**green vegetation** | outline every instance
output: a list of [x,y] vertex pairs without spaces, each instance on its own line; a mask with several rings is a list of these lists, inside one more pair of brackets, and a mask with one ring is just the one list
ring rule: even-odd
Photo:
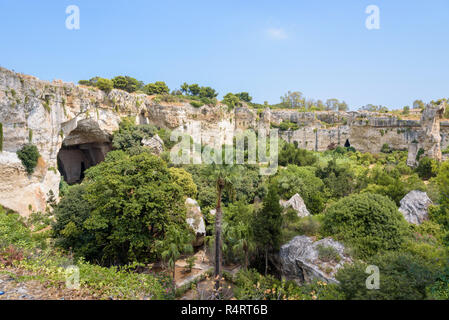
[[355,249],[356,253],[361,257],[368,257],[385,250],[396,250],[400,248],[404,242],[407,231],[407,224],[403,217],[399,212],[394,202],[383,196],[375,194],[365,193],[364,194],[352,195],[337,202],[326,210],[323,221],[323,230],[324,234],[335,237],[335,239],[342,240]]
[[28,174],[30,175],[33,173],[36,166],[38,162],[38,160],[40,156],[39,152],[36,146],[30,143],[25,145],[17,152],[17,157],[21,160]]
[[[104,162],[86,171],[86,181],[77,189],[71,189],[65,199],[79,198],[80,211],[85,214],[75,214],[74,201],[69,201],[73,205],[59,206],[55,211],[57,222],[54,228],[57,237],[67,250],[69,247],[81,249],[77,253],[84,256],[90,260],[97,260],[106,265],[121,263],[155,261],[166,249],[156,244],[167,236],[166,233],[174,228],[175,232],[184,233],[189,231],[185,221],[184,192],[171,175],[166,165],[161,159],[146,152],[137,155],[131,156],[122,151],[113,151],[108,154]],[[63,198],[62,204],[66,203]]]
[[[449,162],[437,163],[421,154],[418,168],[407,167],[407,152],[392,149],[386,144],[379,154],[362,153],[349,146],[330,146],[324,153],[300,149],[298,143],[279,142],[279,168],[274,176],[260,176],[258,165],[176,164],[171,162],[168,152],[176,142],[170,141],[170,131],[151,125],[135,125],[135,118],[124,118],[112,139],[113,151],[109,152],[104,161],[86,170],[81,184],[70,186],[62,180],[60,187],[60,201],[56,204],[55,192],[48,193],[48,209],[43,213],[30,211],[30,218],[26,219],[0,209],[0,265],[22,268],[38,279],[57,285],[64,281],[64,270],[61,266],[76,264],[82,273],[82,288],[99,294],[101,298],[139,299],[144,298],[171,299],[175,297],[173,280],[194,275],[195,258],[192,247],[195,236],[187,224],[185,202],[187,197],[197,200],[205,220],[206,234],[203,249],[217,269],[199,277],[197,282],[206,281],[210,274],[216,290],[209,295],[216,298],[325,300],[330,299],[447,299],[449,272],[447,266],[449,255]],[[279,247],[299,235],[311,237],[314,241],[330,237],[345,245],[344,255],[330,246],[317,246],[317,259],[323,263],[323,272],[351,257],[352,263],[342,266],[336,274],[337,284],[315,281],[299,285],[293,282],[280,281],[274,259]],[[412,190],[426,191],[434,204],[429,209],[429,220],[420,225],[408,224],[398,209],[401,199]],[[187,85],[184,92],[159,93],[154,98],[173,97],[203,104],[200,96],[201,86]],[[311,215],[303,218],[292,208],[282,208],[280,200],[287,200],[296,194],[300,195]],[[365,284],[369,264],[378,266],[381,273],[379,290],[367,290]],[[141,142],[157,134],[164,140],[164,151],[160,157],[152,154]],[[34,171],[39,155],[35,146],[28,145],[21,150],[24,165],[34,155],[30,173]],[[233,276],[223,271],[225,266],[240,264],[242,270]],[[237,103],[252,103],[249,94],[233,94]],[[189,283],[176,291],[178,297],[196,287]],[[187,262],[184,268],[174,267],[179,258]]]

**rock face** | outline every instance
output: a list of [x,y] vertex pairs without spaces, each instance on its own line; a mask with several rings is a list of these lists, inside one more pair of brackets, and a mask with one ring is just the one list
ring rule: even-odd
[[[311,237],[303,236],[297,236],[288,243],[282,246],[279,253],[280,259],[282,277],[288,280],[292,280],[300,284],[310,282],[315,279],[332,283],[339,283],[334,277],[338,269],[342,267],[344,263],[348,263],[352,262],[351,258],[345,254],[345,247],[340,243],[330,238],[323,239],[319,241],[314,242]],[[330,251],[334,253],[337,259],[329,259],[330,254],[324,254]]]
[[307,209],[303,200],[299,194],[295,194],[289,201],[280,200],[281,207],[282,206],[286,209],[290,207],[294,209],[297,213],[298,217],[305,217],[310,215],[309,211]]
[[186,205],[187,212],[186,216],[186,220],[188,224],[194,231],[196,235],[196,238],[193,243],[195,247],[203,245],[204,241],[204,238],[206,234],[205,223],[204,218],[201,212],[201,210],[196,200],[190,199],[192,198],[187,198],[185,203]]
[[441,145],[442,137],[440,131],[440,119],[441,119],[446,107],[446,103],[444,102],[437,106],[428,104],[422,114],[420,123],[421,125],[417,138],[409,146],[409,150],[407,162],[408,165],[414,167],[418,164],[418,154],[422,149],[422,156],[426,156],[441,161],[442,157]]
[[403,215],[406,220],[410,223],[419,225],[428,219],[428,207],[433,204],[431,200],[425,192],[415,190],[408,193],[400,202],[400,206],[399,210]]
[[[294,122],[299,126],[298,130],[279,131],[279,137],[307,150],[324,151],[331,147],[349,144],[359,151],[364,152],[379,153],[383,144],[388,143],[392,149],[415,150],[415,157],[421,147],[427,156],[441,160],[441,148],[449,147],[449,123],[443,125],[441,134],[439,120],[445,106],[426,109],[420,121],[414,120],[401,120],[390,114],[379,114],[362,111],[346,112],[300,112],[295,110],[267,109],[260,113],[244,106],[231,110],[225,105],[194,107],[187,102],[165,103],[144,94],[129,93],[115,89],[107,93],[94,88],[56,81],[50,82],[0,68],[0,121],[3,137],[3,146],[0,152],[0,204],[27,216],[32,211],[45,211],[47,195],[50,190],[58,197],[61,174],[72,184],[83,179],[83,171],[103,160],[105,155],[111,148],[111,136],[118,127],[122,117],[133,117],[138,124],[152,124],[181,132],[191,136],[194,142],[219,147],[225,144],[232,144],[235,133],[247,129],[269,129],[271,124],[279,124],[284,121]],[[15,154],[24,145],[30,142],[36,145],[41,155],[38,168],[30,177]],[[156,152],[160,152],[160,141],[156,138],[146,142]]]
[[163,152],[164,144],[163,140],[156,134],[156,135],[152,137],[149,139],[143,139],[142,141],[142,145],[147,147],[151,149],[156,155],[160,155]]

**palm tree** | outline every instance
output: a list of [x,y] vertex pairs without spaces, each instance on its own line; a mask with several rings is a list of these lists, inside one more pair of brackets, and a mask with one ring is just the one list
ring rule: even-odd
[[237,226],[232,230],[233,236],[236,241],[235,245],[233,247],[233,251],[238,254],[243,253],[244,261],[243,265],[245,270],[247,270],[249,263],[249,254],[256,249],[256,245],[252,240],[251,233],[251,229],[248,224],[243,222],[239,222]]
[[216,165],[214,162],[210,167],[208,171],[214,178],[216,182],[217,198],[217,202],[215,218],[215,239],[214,243],[215,247],[215,268],[214,272],[215,282],[216,298],[218,298],[218,294],[220,286],[220,280],[222,272],[222,207],[221,205],[223,192],[226,191],[230,193],[232,198],[234,194],[234,190],[232,178],[235,173],[236,166],[230,165]]
[[173,281],[175,281],[175,274],[176,269],[175,266],[176,262],[182,253],[193,253],[192,240],[191,235],[184,232],[182,232],[173,226],[170,226],[167,231],[165,241],[159,241],[158,244],[165,247],[161,254],[163,260],[166,262],[169,269],[172,269],[173,275]]

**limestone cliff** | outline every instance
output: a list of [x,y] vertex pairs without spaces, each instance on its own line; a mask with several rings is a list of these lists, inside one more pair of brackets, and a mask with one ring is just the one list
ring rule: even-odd
[[[100,162],[111,148],[111,135],[118,127],[121,118],[125,116],[135,117],[137,123],[150,123],[171,129],[177,129],[192,136],[195,141],[217,146],[232,142],[235,131],[249,128],[256,129],[260,127],[267,129],[273,124],[289,121],[298,124],[299,130],[280,131],[280,137],[290,142],[297,142],[299,148],[322,151],[335,146],[349,144],[360,151],[378,153],[385,142],[392,148],[407,150],[415,145],[424,148],[428,156],[441,160],[441,148],[449,145],[449,124],[442,124],[442,131],[440,135],[439,117],[445,107],[434,108],[429,106],[423,114],[421,121],[401,120],[389,114],[377,114],[366,112],[300,112],[293,110],[266,109],[261,112],[244,106],[231,110],[223,105],[196,108],[187,103],[165,103],[144,94],[132,94],[119,90],[113,90],[107,94],[97,89],[58,81],[48,82],[0,68],[0,120],[3,136],[3,146],[0,155],[0,204],[24,215],[30,214],[30,210],[45,211],[47,195],[51,189],[57,197],[62,171],[67,182],[74,183],[80,180],[85,169]],[[41,157],[34,173],[29,177],[16,154],[17,150],[30,141],[38,147]]]

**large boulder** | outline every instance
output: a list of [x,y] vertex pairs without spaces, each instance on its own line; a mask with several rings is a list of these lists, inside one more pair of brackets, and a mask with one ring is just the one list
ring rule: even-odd
[[297,236],[288,243],[282,246],[280,250],[280,264],[282,277],[287,280],[293,280],[299,284],[308,283],[315,279],[332,283],[339,283],[335,278],[336,271],[342,267],[344,263],[348,263],[352,262],[351,258],[346,254],[344,245],[336,241],[331,238],[327,238],[317,241],[310,237],[304,236]]
[[403,215],[406,220],[410,223],[419,225],[429,218],[428,215],[428,207],[432,204],[431,200],[425,192],[415,190],[408,193],[400,202],[400,206],[399,210]]
[[286,209],[290,207],[294,209],[297,213],[298,217],[305,217],[310,215],[310,213],[307,208],[303,200],[299,194],[295,194],[289,201],[280,200],[281,207],[282,206]]
[[190,227],[195,231],[196,237],[192,245],[196,247],[203,245],[206,232],[205,223],[203,215],[197,201],[190,198],[187,198],[185,203],[187,211],[186,214],[186,221]]
[[154,154],[159,155],[163,152],[164,147],[164,143],[162,139],[160,138],[158,134],[155,134],[154,136],[148,139],[143,138],[141,142],[143,144],[142,145],[149,148]]

